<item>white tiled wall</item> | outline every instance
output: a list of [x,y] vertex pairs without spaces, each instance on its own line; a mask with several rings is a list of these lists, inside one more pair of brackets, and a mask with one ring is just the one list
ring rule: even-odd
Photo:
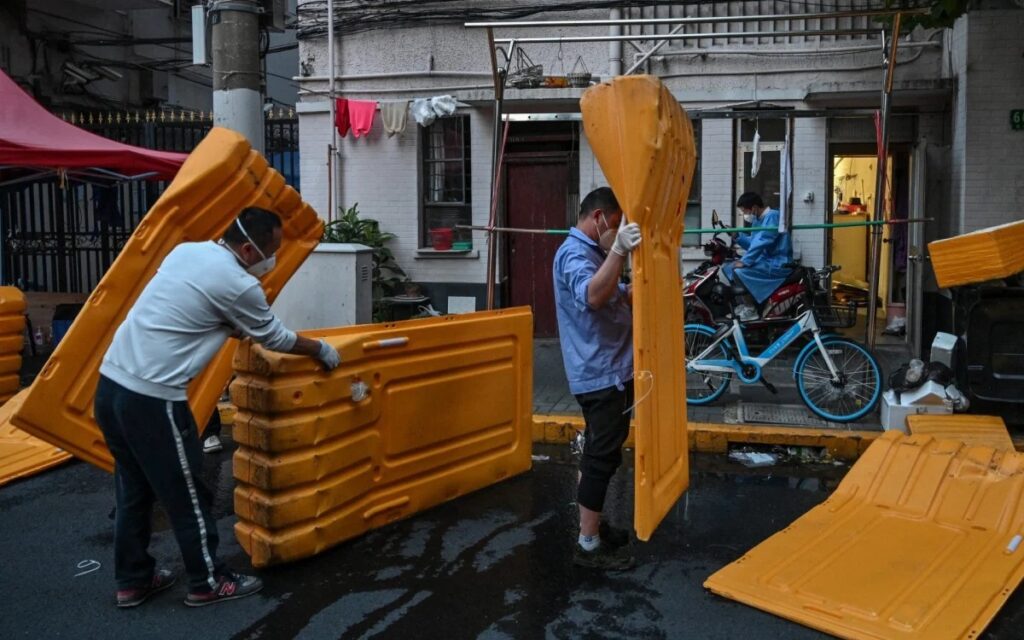
[[[799,118],[794,120],[793,135],[793,225],[825,223],[825,208],[831,200],[831,193],[827,192],[828,165],[827,138],[827,120],[823,118]],[[799,254],[802,265],[820,267],[825,263],[825,244],[826,232],[822,230],[796,230],[792,235],[795,253]],[[814,192],[814,201],[807,204],[803,201],[808,192]]]
[[[414,281],[481,283],[486,281],[486,244],[483,232],[473,232],[474,252],[468,257],[425,258],[419,251],[419,127],[410,119],[406,132],[388,138],[378,120],[368,136],[356,139],[349,133],[339,144],[339,205],[346,208],[357,202],[361,216],[378,220],[383,230],[397,235],[390,246],[399,264]],[[327,218],[327,146],[330,140],[329,114],[325,111],[312,113],[306,108],[300,116],[300,143],[303,197],[314,206],[323,218]],[[493,128],[489,110],[466,109],[459,111],[470,114],[472,206],[473,225],[486,225],[489,216],[491,157]]]

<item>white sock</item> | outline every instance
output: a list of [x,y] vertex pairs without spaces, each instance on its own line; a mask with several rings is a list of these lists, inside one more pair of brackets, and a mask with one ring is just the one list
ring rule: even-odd
[[593,551],[599,547],[601,542],[599,534],[596,534],[592,536],[586,536],[581,533],[579,536],[578,541],[579,545],[586,551]]

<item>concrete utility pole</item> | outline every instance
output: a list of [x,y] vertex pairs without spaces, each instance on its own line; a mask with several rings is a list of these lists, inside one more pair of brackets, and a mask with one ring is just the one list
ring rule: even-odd
[[255,0],[216,0],[210,4],[209,14],[211,19],[214,124],[235,130],[245,136],[256,151],[264,152],[263,100],[260,89],[261,77],[259,50],[259,22],[262,11],[260,3]]

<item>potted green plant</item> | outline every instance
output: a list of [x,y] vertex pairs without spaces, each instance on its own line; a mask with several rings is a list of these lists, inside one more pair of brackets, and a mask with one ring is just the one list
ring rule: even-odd
[[381,321],[383,317],[383,299],[406,289],[409,280],[407,275],[397,262],[393,253],[386,245],[391,240],[395,238],[395,234],[382,231],[377,220],[360,217],[357,202],[337,219],[325,225],[322,242],[337,243],[352,243],[365,245],[372,250],[372,287],[374,321]]

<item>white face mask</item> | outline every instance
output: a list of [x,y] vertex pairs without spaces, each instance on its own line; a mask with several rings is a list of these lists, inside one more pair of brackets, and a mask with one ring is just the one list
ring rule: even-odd
[[743,219],[746,223],[750,224],[754,221],[755,217],[753,213],[743,213]]
[[[259,278],[272,270],[276,265],[276,255],[273,255],[268,258],[259,247],[251,238],[236,217],[235,224],[245,237],[261,256],[262,260],[246,267],[247,272],[256,277]],[[231,252],[244,264],[244,260],[228,247]]]

